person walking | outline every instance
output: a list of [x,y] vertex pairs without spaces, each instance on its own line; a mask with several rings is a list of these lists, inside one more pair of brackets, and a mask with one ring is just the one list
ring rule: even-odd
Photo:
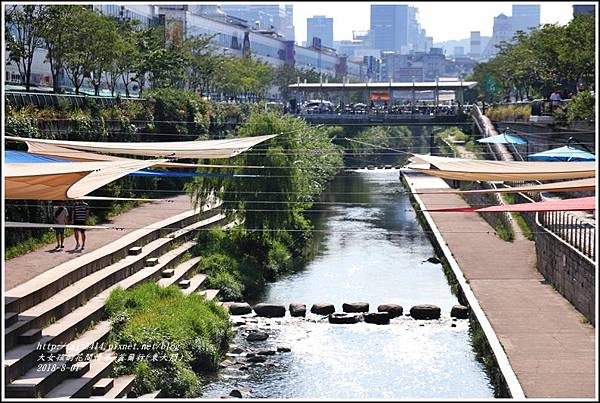
[[[55,206],[53,210],[54,220],[54,224],[63,226],[68,224],[69,217],[69,213],[65,205],[65,201],[59,201],[57,206]],[[65,227],[55,227],[57,245],[55,249],[60,249],[64,248],[64,237]]]
[[[86,226],[89,214],[89,205],[85,201],[81,200],[77,200],[74,205],[73,210],[73,224],[77,225]],[[75,228],[75,235],[76,245],[75,250],[79,249],[81,245],[81,250],[84,250],[86,239],[85,228]],[[81,238],[81,244],[79,243]]]

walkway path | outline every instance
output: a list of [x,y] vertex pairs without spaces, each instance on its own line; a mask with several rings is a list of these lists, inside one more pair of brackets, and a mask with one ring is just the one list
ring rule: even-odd
[[[584,321],[584,317],[564,298],[549,285],[535,267],[535,243],[525,240],[506,242],[498,238],[491,227],[476,213],[437,213],[431,212],[431,216],[485,314],[503,349],[526,397],[533,398],[593,398],[595,394],[595,355],[595,329]],[[422,194],[417,197],[422,209],[440,207],[467,207],[466,202],[457,194],[440,195]],[[448,188],[447,184],[440,178],[405,170],[404,174],[413,191]]]
[[[60,264],[106,245],[137,229],[170,217],[192,208],[189,195],[183,195],[168,199],[173,202],[149,202],[119,215],[106,224],[125,227],[123,230],[105,229],[87,230],[86,246],[84,251],[74,251],[76,242],[73,235],[65,239],[65,249],[55,251],[55,242],[28,253],[5,262],[5,290],[9,290]],[[93,201],[90,206],[93,211]]]

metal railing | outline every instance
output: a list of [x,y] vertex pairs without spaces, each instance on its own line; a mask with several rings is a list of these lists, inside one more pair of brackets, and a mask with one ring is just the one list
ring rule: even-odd
[[67,102],[70,107],[77,107],[82,108],[91,102],[104,106],[111,106],[115,105],[120,101],[137,101],[144,102],[147,100],[140,98],[112,97],[108,97],[84,95],[62,94],[52,94],[37,92],[14,92],[5,92],[6,101],[8,105],[19,107],[27,105],[32,105],[42,107],[47,107],[49,106],[56,107],[60,106],[60,102]]
[[567,212],[559,211],[554,211],[550,212],[542,212],[538,213],[538,220],[541,225],[590,259],[595,261],[596,229],[592,223],[582,220]]

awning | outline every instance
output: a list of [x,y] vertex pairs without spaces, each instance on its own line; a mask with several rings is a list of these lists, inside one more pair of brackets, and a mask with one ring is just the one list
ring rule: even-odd
[[262,142],[272,138],[277,135],[267,135],[251,137],[239,137],[231,139],[196,141],[166,142],[91,142],[36,139],[6,136],[6,140],[26,142],[31,149],[31,144],[49,144],[77,150],[113,154],[118,154],[155,157],[166,157],[176,159],[188,158],[199,159],[206,159],[229,158],[237,155]]
[[[50,144],[36,143],[28,143],[28,153],[43,156],[47,156],[76,161],[126,161],[131,159],[103,154],[99,154],[66,148]],[[229,165],[203,164],[188,163],[168,162],[163,162],[153,166],[157,168],[244,168],[267,168],[263,166],[251,166]]]
[[527,142],[519,137],[513,135],[507,134],[501,134],[493,136],[485,137],[476,141],[482,143],[510,144],[514,144],[521,145],[527,144]]
[[5,164],[5,198],[13,200],[61,200],[74,199],[85,195],[113,181],[138,170],[152,166],[158,162],[162,162],[166,160],[129,160],[122,162],[63,162],[41,163],[13,163]]
[[426,209],[430,212],[536,212],[559,211],[588,211],[596,209],[596,196],[591,197],[557,200],[548,201],[533,203],[512,204],[496,206],[490,206],[481,208],[475,207],[447,208],[433,209]]
[[450,189],[423,191],[415,192],[418,194],[480,194],[503,193],[534,192],[554,192],[585,191],[594,191],[596,187],[596,178],[585,178],[587,179],[582,179],[534,185],[517,186],[513,187],[493,189],[468,190]]
[[500,181],[529,180],[552,180],[586,178],[596,177],[595,162],[535,162],[474,160],[414,154],[412,163],[407,167],[431,175],[449,179],[472,181]]
[[553,149],[552,149],[527,156],[529,160],[540,161],[563,161],[567,162],[582,161],[595,161],[596,158],[594,154],[578,148],[569,146],[565,146]]

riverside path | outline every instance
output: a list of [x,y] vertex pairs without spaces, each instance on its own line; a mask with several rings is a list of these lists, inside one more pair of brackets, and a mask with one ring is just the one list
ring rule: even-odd
[[[176,215],[182,212],[192,209],[190,195],[181,195],[159,202],[148,202],[119,215],[103,225],[107,225],[124,228],[120,230],[112,229],[97,229],[87,230],[86,248],[82,251],[74,251],[75,243],[74,235],[65,238],[65,248],[58,251],[54,250],[55,242],[9,260],[5,261],[5,290],[9,290],[25,282],[50,269],[77,257],[84,255],[110,243],[137,229]],[[90,202],[90,211],[93,212],[94,208],[93,202]]]
[[[446,256],[455,271],[459,270],[464,277],[462,286],[467,294],[471,291],[477,303],[489,322],[508,360],[510,367],[507,372],[513,372],[526,398],[595,398],[596,369],[595,330],[573,306],[547,283],[535,267],[535,243],[525,240],[503,241],[494,234],[494,230],[478,214],[466,213],[425,212],[425,216],[434,233],[442,238],[440,244],[451,256]],[[467,203],[457,194],[415,194],[415,198],[421,210],[443,206],[452,207],[468,207]],[[409,170],[402,170],[412,192],[450,188],[444,180]]]

